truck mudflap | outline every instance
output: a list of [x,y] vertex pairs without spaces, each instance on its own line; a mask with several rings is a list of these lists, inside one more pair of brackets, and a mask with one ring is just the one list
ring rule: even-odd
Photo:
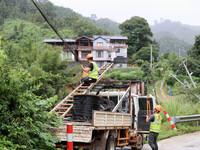
[[[94,127],[88,126],[78,126],[74,125],[73,128],[73,142],[77,142],[90,143],[92,140],[92,132],[94,129]],[[53,131],[53,135],[59,137],[61,141],[67,141],[67,126],[65,125],[63,125],[58,128],[54,128]]]

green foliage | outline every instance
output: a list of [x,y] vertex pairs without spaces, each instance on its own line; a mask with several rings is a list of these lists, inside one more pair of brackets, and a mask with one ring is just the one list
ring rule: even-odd
[[[21,45],[10,42],[4,40],[2,45],[5,50],[7,48],[6,53],[10,61],[14,63],[20,63],[23,67],[28,69],[32,75],[33,75],[39,78],[42,76],[48,76],[48,79],[42,81],[42,85],[40,86],[40,90],[36,91],[35,94],[39,96],[49,97],[53,96],[57,94],[59,97],[59,99],[64,97],[66,92],[65,87],[73,81],[73,80],[70,79],[74,79],[74,75],[69,72],[69,70],[66,74],[65,68],[66,70],[68,64],[67,60],[62,60],[60,59],[60,55],[61,49],[57,48],[55,51],[53,48],[48,47],[39,49],[39,43],[35,42],[31,39],[27,39],[27,40],[22,39],[17,42]],[[78,69],[76,66],[76,70]]]
[[43,76],[38,77],[32,76],[30,72],[24,69],[18,64],[12,65],[9,61],[5,56],[1,54],[0,63],[0,99],[0,110],[1,114],[0,119],[0,124],[1,128],[0,131],[1,147],[5,147],[9,149],[15,149],[19,148],[24,149],[51,149],[54,147],[54,143],[59,139],[52,137],[50,126],[54,127],[60,124],[60,122],[57,117],[50,115],[46,110],[51,107],[54,102],[56,101],[57,97],[52,97],[47,99],[43,99],[34,94],[35,91],[36,93],[39,89],[42,81],[47,79],[49,77]]
[[[136,60],[141,59],[141,60],[150,62],[150,60],[151,48],[149,47],[144,47],[142,48],[132,56],[132,59],[136,61]],[[153,61],[157,61],[158,56],[158,52],[160,52],[156,49],[154,48],[153,47],[152,52]]]
[[143,76],[144,74],[142,70],[141,72],[141,69],[136,67],[134,68],[114,68],[109,70],[107,74],[106,74],[104,78],[107,78],[119,80],[143,80]]
[[134,62],[137,64],[140,68],[141,66],[141,65],[145,62],[141,59],[139,59]]
[[[147,47],[153,41],[149,38],[153,35],[149,26],[146,20],[143,18],[137,16],[135,17],[130,18],[132,19],[127,20],[121,24],[120,24],[119,28],[121,29],[121,34],[128,36],[127,44],[130,46],[134,47],[132,48],[127,50],[132,50],[133,48],[135,52],[137,52],[143,47]],[[131,55],[133,54],[132,52]]]
[[193,58],[198,59],[196,60],[200,61],[200,35],[197,35],[195,38],[195,43],[191,50],[188,51],[188,55]]
[[175,72],[179,67],[180,63],[181,64],[183,60],[183,58],[180,58],[177,53],[173,52],[169,54],[171,55],[168,56],[168,60],[172,70]]
[[166,32],[162,33],[164,32],[160,33],[156,33],[154,36],[154,37],[159,44],[160,48],[160,53],[170,53],[174,52],[179,53],[179,49],[180,51],[180,55],[181,57],[185,57],[186,56],[186,52],[191,48],[191,44],[187,43],[185,40],[181,40],[176,37],[175,36],[170,34],[169,36]]
[[83,36],[92,37],[93,35],[97,35],[104,34],[102,29],[98,28],[93,24],[91,22],[84,20],[80,19],[78,20],[73,23],[74,25],[74,31],[76,31],[76,32],[79,37]]
[[119,23],[113,21],[107,18],[101,18],[99,19],[91,21],[96,25],[104,30],[111,32],[117,35],[119,35],[120,34]]

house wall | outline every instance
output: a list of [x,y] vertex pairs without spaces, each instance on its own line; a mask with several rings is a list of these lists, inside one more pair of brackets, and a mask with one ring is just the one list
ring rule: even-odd
[[[93,48],[96,49],[96,48],[98,45],[97,44],[98,42],[102,42],[103,44],[103,48],[102,49],[100,48],[99,50],[94,50],[92,54],[93,54],[93,56],[94,60],[98,60],[96,61],[101,60],[106,60],[108,57],[108,53],[106,49],[107,45],[107,41],[105,39],[99,38],[95,40],[94,40],[93,44]],[[103,55],[102,57],[97,57],[97,52],[100,51],[104,54]]]
[[101,38],[97,38],[97,39],[93,41],[93,46],[96,47],[98,42],[103,42],[103,46],[107,46],[107,41],[105,39]]
[[[124,51],[123,53],[124,49],[123,48],[116,48],[116,56],[124,56]],[[120,50],[119,54],[118,51],[117,53],[118,49]]]

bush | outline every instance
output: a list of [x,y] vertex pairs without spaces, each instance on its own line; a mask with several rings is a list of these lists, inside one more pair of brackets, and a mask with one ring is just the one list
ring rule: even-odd
[[31,73],[24,69],[18,64],[14,64],[15,66],[9,63],[6,57],[0,52],[0,94],[1,92],[0,99],[0,128],[0,148],[3,149],[52,149],[55,145],[53,144],[59,140],[51,135],[51,127],[55,127],[61,123],[56,116],[50,115],[46,110],[56,101],[57,97],[53,97],[46,99],[42,99],[42,96],[38,97],[33,93],[39,90],[41,84],[40,80],[46,80],[47,78],[46,76],[42,76],[39,78],[32,76]]
[[144,75],[143,71],[139,70],[141,69],[136,67],[134,68],[117,68],[109,69],[108,73],[103,77],[106,78],[120,80],[142,80],[145,78],[143,77]]

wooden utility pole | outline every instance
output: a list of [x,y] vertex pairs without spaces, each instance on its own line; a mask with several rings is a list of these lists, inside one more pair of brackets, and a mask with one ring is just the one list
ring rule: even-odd
[[150,57],[150,70],[152,70],[152,44],[151,44]]
[[185,85],[176,77],[176,75],[169,74],[171,75],[168,76],[173,77],[183,86]]
[[185,66],[185,61],[187,61],[187,58],[184,62],[183,60],[183,64],[189,77],[190,77],[190,79],[194,87],[196,88],[196,86],[191,76],[192,74],[193,73],[189,73],[189,72],[186,65]]
[[157,93],[156,88],[157,83],[153,85],[154,89],[155,97],[156,95],[156,100],[157,104],[159,104],[158,97]]

